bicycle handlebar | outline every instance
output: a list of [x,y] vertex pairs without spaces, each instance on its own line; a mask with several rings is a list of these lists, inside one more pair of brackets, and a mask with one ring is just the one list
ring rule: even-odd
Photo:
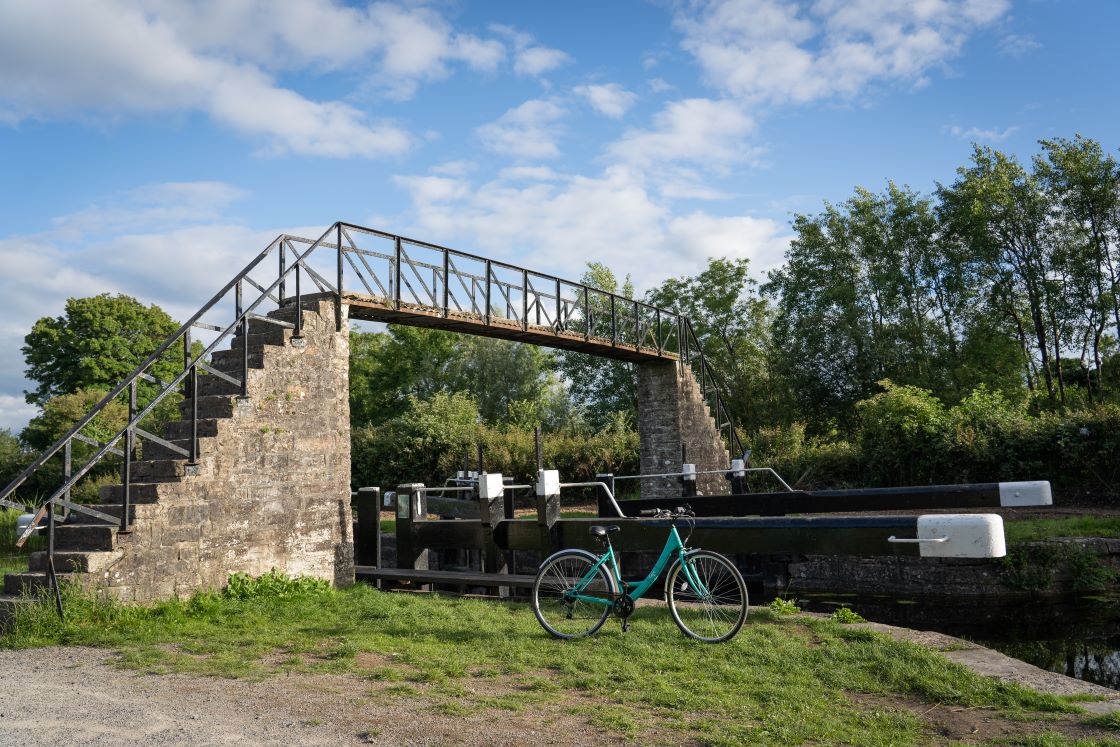
[[673,510],[665,509],[649,509],[640,511],[638,515],[659,518],[671,518],[694,517],[696,513],[687,505],[677,507]]

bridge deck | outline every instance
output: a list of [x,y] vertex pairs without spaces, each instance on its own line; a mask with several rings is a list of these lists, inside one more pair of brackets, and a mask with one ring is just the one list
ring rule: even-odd
[[429,327],[497,338],[513,340],[634,362],[657,360],[678,360],[678,353],[629,343],[614,343],[611,339],[570,331],[555,332],[550,326],[520,323],[515,320],[494,316],[488,322],[481,314],[452,310],[445,315],[436,307],[402,303],[398,311],[391,299],[346,291],[343,295],[344,303],[349,304],[349,316],[353,319]]

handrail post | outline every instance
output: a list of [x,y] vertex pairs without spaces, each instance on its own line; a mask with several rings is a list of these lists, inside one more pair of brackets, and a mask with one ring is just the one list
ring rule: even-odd
[[394,283],[394,294],[395,310],[399,311],[401,303],[401,271],[402,249],[401,239],[399,236],[395,238],[395,252],[394,273],[393,277]]
[[[191,335],[189,327],[184,333],[183,339],[184,371],[190,366],[191,360]],[[191,384],[189,379],[185,379],[183,396],[188,398],[194,395],[190,388]]]
[[491,260],[487,259],[485,263],[486,280],[485,289],[485,310],[484,317],[485,323],[488,327],[491,322],[491,279],[492,267]]
[[[68,440],[64,447],[64,479],[68,482],[72,474],[72,441]],[[67,488],[64,494],[64,500],[71,501],[71,489]],[[68,515],[68,512],[64,512],[64,517]]]
[[[191,405],[191,427],[190,450],[190,458],[188,463],[193,466],[198,464],[198,398],[197,394],[198,370],[197,363],[191,367],[191,372],[190,376],[192,393],[196,396],[192,396]],[[297,296],[298,294],[298,283],[297,285]]]
[[279,245],[279,251],[278,258],[279,266],[278,270],[279,286],[279,297],[280,304],[282,306],[286,290],[286,248],[287,242],[281,238]]
[[248,397],[249,356],[249,324],[248,315],[242,316],[241,326],[242,340],[243,338],[241,387],[240,398],[245,399]]
[[294,331],[292,337],[293,340],[297,340],[302,339],[302,308],[301,285],[301,276],[302,264],[297,261],[295,268],[295,312]]
[[528,271],[523,268],[522,273],[522,331],[528,331],[528,311],[529,303],[528,298],[529,294]]
[[242,314],[243,304],[242,296],[243,292],[243,280],[238,280],[235,287],[235,319],[240,318]]
[[556,295],[554,329],[555,333],[559,335],[563,328],[561,316],[562,316],[561,297],[561,286],[559,278],[555,278],[555,291]]
[[48,543],[47,552],[47,565],[48,587],[53,591],[57,614],[60,620],[65,621],[61,591],[58,582],[55,564],[55,528],[54,501],[50,500],[47,504]]
[[450,263],[449,256],[450,250],[445,248],[442,255],[443,265],[442,310],[442,316],[447,319],[449,315],[449,281]]
[[612,346],[615,346],[617,342],[617,321],[616,298],[615,294],[611,293],[610,296],[611,331],[611,342]]
[[635,334],[635,351],[639,351],[641,346],[641,331],[639,309],[637,300],[633,301]]
[[655,308],[656,316],[656,331],[655,336],[658,355],[661,356],[663,344],[661,325],[661,311],[660,307]]
[[687,337],[685,332],[684,317],[679,315],[678,316],[678,346],[680,350],[681,356],[686,363],[690,363],[690,350]]
[[340,221],[337,225],[337,280],[336,289],[337,293],[336,300],[335,316],[336,320],[336,331],[340,332],[342,329],[342,309],[343,275],[344,272],[343,263],[342,225]]
[[[130,504],[131,463],[133,459],[135,440],[134,428],[130,426],[126,431],[124,443],[124,458],[122,468],[122,510],[120,522],[120,531],[124,532],[128,531],[128,516]],[[131,382],[129,389],[128,419],[131,424],[137,410],[137,383],[135,379]]]
[[584,295],[584,317],[585,333],[584,337],[585,341],[589,341],[591,336],[591,312],[589,300],[589,288],[585,286],[583,287]]

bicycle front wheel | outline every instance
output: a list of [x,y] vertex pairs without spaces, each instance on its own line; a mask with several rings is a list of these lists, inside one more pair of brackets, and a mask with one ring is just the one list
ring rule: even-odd
[[723,556],[712,552],[697,550],[688,553],[671,568],[666,581],[667,600],[673,620],[685,635],[703,642],[715,643],[729,640],[739,631],[747,615],[748,603],[746,584],[737,568]]
[[[532,593],[532,608],[540,624],[553,636],[563,639],[577,638],[593,634],[604,624],[611,611],[616,589],[613,579],[603,567],[594,568],[597,558],[589,553],[574,551],[562,551],[545,560],[535,578]],[[577,588],[579,596],[601,598],[603,603],[576,598]]]

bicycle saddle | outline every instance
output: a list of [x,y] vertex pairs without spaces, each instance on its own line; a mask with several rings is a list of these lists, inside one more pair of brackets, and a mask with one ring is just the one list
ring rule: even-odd
[[603,526],[595,525],[590,527],[589,532],[592,536],[601,537],[605,537],[609,534],[617,533],[620,529],[620,527],[616,525]]

